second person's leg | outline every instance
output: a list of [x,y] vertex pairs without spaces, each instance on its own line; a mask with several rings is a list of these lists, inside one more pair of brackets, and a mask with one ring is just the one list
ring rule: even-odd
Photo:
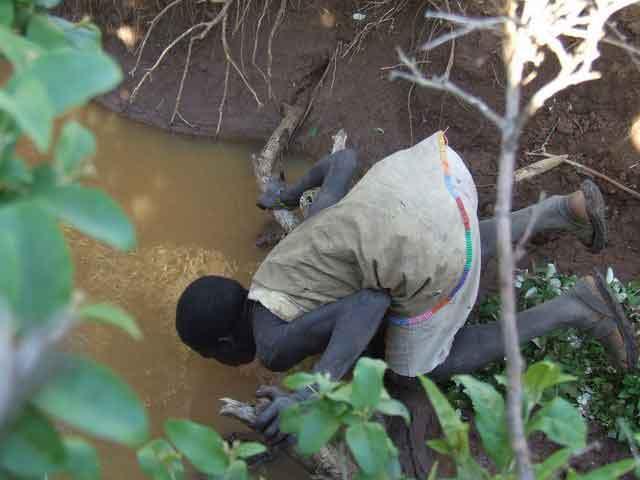
[[[580,190],[565,196],[553,196],[527,208],[513,212],[511,216],[513,241],[518,242],[525,232],[535,210],[539,209],[536,222],[532,230],[533,235],[547,231],[565,231],[574,233],[594,252],[599,251],[605,247],[607,239],[607,230],[604,200],[597,186],[591,180],[586,180],[581,186]],[[496,219],[491,218],[480,221],[480,226],[482,257],[482,265],[485,266],[491,258],[495,257],[497,252]]]

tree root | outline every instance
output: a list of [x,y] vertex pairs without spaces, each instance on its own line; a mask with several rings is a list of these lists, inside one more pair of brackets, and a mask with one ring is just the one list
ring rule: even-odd
[[218,138],[221,128],[223,116],[223,112],[226,101],[228,89],[228,85],[230,70],[230,64],[231,63],[227,62],[225,72],[225,77],[223,91],[223,95],[219,107],[219,115],[215,135],[216,139]]
[[[182,118],[179,111],[185,82],[188,75],[194,43],[198,40],[203,40],[217,24],[222,23],[221,34],[221,41],[228,65],[230,64],[238,74],[246,87],[254,98],[260,109],[263,104],[254,88],[250,84],[244,71],[244,65],[241,69],[233,58],[228,43],[227,33],[228,15],[229,9],[235,0],[230,0],[225,3],[217,14],[209,21],[193,25],[171,41],[158,57],[153,65],[148,69],[134,88],[128,102],[133,102],[140,89],[176,45],[181,41],[191,35],[189,42],[186,59],[170,123],[173,124],[176,118]],[[161,11],[153,20],[140,46],[136,63],[129,74],[134,75],[140,63],[145,47],[153,29],[164,15],[173,7],[179,4],[183,0],[175,0]],[[252,1],[247,0],[245,4],[237,0],[235,32],[244,22]],[[221,104],[216,136],[219,134],[222,120],[222,113],[226,99],[228,89],[229,73],[228,67],[225,76],[223,97]],[[265,0],[264,16],[270,0]],[[254,65],[257,46],[257,38],[254,47]],[[264,72],[258,69],[264,78]]]
[[263,107],[263,104],[260,100],[256,92],[248,81],[246,77],[242,71],[232,57],[228,43],[227,36],[227,15],[225,15],[223,19],[222,26],[222,43],[224,51],[227,61],[231,64],[238,74],[249,91],[250,91],[259,107]]
[[280,7],[270,33],[268,41],[268,46],[267,50],[268,56],[267,75],[268,79],[268,99],[272,98],[272,89],[271,85],[272,71],[273,56],[272,51],[273,40],[276,32],[282,21],[286,12],[287,0],[281,0]]
[[266,14],[269,5],[272,0],[265,0],[263,5],[263,9],[257,23],[252,56],[252,64],[261,75],[268,87],[270,83],[269,79],[262,69],[257,65],[256,61],[256,57],[258,44],[259,34],[263,20]]

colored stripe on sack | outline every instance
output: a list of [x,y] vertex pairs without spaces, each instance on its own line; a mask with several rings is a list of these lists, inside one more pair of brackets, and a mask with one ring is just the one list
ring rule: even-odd
[[405,318],[397,317],[391,317],[391,322],[397,325],[405,326],[418,324],[428,320],[434,316],[438,311],[451,302],[462,287],[467,279],[472,265],[473,255],[473,250],[472,235],[469,217],[461,198],[454,185],[453,179],[450,174],[450,170],[446,152],[446,141],[444,135],[440,134],[439,142],[440,150],[440,155],[444,176],[445,185],[448,191],[454,199],[458,208],[465,230],[465,250],[466,254],[465,263],[462,274],[452,291],[435,306],[423,313],[414,317]]

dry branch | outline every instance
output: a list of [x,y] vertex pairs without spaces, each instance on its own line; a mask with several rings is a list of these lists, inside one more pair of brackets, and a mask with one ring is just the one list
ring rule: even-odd
[[588,173],[592,175],[602,179],[608,182],[629,194],[635,198],[640,200],[640,193],[624,185],[608,176],[597,171],[591,168],[574,161],[565,158],[564,162]]
[[530,179],[536,176],[546,172],[562,164],[567,158],[567,154],[562,155],[556,155],[550,156],[539,161],[517,170],[514,175],[514,179],[516,183],[521,181]]
[[[281,182],[280,177],[280,172],[274,171],[278,158],[288,143],[292,135],[300,121],[305,111],[302,107],[283,104],[284,117],[267,142],[258,156],[254,156],[253,161],[254,172],[256,176],[259,188],[261,192],[265,191],[268,184],[272,182]],[[300,222],[300,220],[293,212],[286,210],[274,210],[273,214],[276,220],[282,227],[286,233],[290,233]]]

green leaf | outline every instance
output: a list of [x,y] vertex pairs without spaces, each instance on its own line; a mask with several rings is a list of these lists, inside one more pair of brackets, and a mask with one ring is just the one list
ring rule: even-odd
[[61,440],[56,430],[46,417],[33,408],[26,408],[0,443],[0,466],[17,475],[28,477],[38,476],[59,471],[65,461],[65,450]]
[[64,438],[64,447],[66,451],[67,458],[64,466],[64,470],[72,475],[74,480],[99,480],[101,468],[98,455],[94,447],[83,439],[75,436],[69,436]]
[[469,451],[468,432],[469,426],[460,420],[459,416],[442,393],[434,383],[424,376],[420,376],[419,378],[437,415],[444,434],[449,445],[457,455],[465,456],[469,455]]
[[55,114],[62,114],[70,109],[81,105],[93,97],[111,90],[122,80],[122,74],[120,69],[113,59],[105,54],[88,51],[80,51],[64,49],[40,56],[30,64],[28,68],[15,77],[10,83],[20,83],[30,79],[35,79],[42,82],[48,95]]
[[302,421],[297,433],[298,439],[297,449],[304,455],[309,455],[315,453],[331,439],[340,427],[340,423],[325,401],[315,401],[302,416]]
[[441,454],[451,456],[455,455],[455,452],[451,448],[446,440],[442,439],[433,439],[426,442],[428,447]]
[[244,442],[237,448],[236,453],[239,458],[249,458],[253,456],[261,454],[267,451],[266,447],[260,443],[252,442]]
[[44,86],[36,79],[32,77],[25,77],[22,81],[18,82],[12,90],[0,90],[0,109],[11,115],[15,120],[17,124],[33,141],[40,152],[46,152],[50,144],[54,113]]
[[248,480],[249,477],[246,463],[241,460],[233,461],[225,473],[224,480]]
[[523,377],[523,383],[528,405],[527,406],[527,414],[539,402],[545,390],[556,385],[567,382],[576,380],[576,378],[569,375],[562,374],[560,366],[550,361],[541,361],[529,366]]
[[27,328],[45,321],[56,311],[66,306],[70,299],[72,288],[72,265],[70,255],[63,236],[54,219],[32,203],[17,203],[0,208],[0,269],[0,296],[5,298],[23,327]]
[[224,474],[229,464],[229,460],[224,450],[224,446],[223,441],[219,434],[212,429],[203,425],[187,420],[170,419],[165,422],[165,432],[171,441],[182,454],[184,454],[197,470],[203,473],[211,475],[220,475]]
[[536,480],[552,480],[556,472],[567,465],[571,457],[573,450],[569,448],[565,448],[555,452],[544,460],[546,461],[539,464],[534,465]]
[[438,461],[435,461],[429,473],[427,480],[437,480],[437,478],[439,463]]
[[378,403],[380,399],[383,387],[383,379],[384,373],[387,367],[384,361],[364,357],[357,361],[354,371],[352,386],[352,402],[354,407],[358,408],[375,407]]
[[27,167],[25,163],[20,157],[10,156],[0,163],[0,185],[3,185],[13,190],[18,190],[22,188],[33,181],[33,177],[31,172]]
[[99,28],[92,23],[84,20],[78,23],[73,23],[59,17],[49,16],[50,21],[64,32],[67,42],[78,50],[101,50],[101,32]]
[[560,397],[556,397],[541,409],[537,411],[526,427],[527,434],[537,431],[541,431],[545,433],[549,439],[561,445],[575,449],[580,449],[586,446],[587,425],[584,419],[576,407]]
[[101,303],[84,306],[79,311],[80,316],[102,323],[110,324],[120,328],[136,340],[140,340],[143,336],[141,331],[132,316],[122,309],[113,305],[105,303]]
[[313,385],[316,381],[316,377],[315,375],[303,372],[298,372],[288,376],[284,379],[283,384],[286,387],[292,390],[297,390],[301,388],[305,387],[309,385]]
[[635,467],[635,460],[631,458],[606,465],[597,469],[581,475],[576,476],[575,478],[581,480],[611,480],[616,479],[629,472]]
[[34,0],[35,5],[44,8],[49,9],[54,7],[61,3],[61,0]]
[[128,250],[135,247],[136,241],[134,228],[120,207],[105,193],[97,189],[76,185],[68,185],[43,191],[38,196],[39,203],[63,221],[73,226],[84,233],[107,243],[116,248],[123,250]]
[[56,50],[54,49],[69,47],[69,44],[64,33],[61,28],[49,20],[49,16],[44,14],[36,14],[31,16],[27,28],[26,37],[46,50]]
[[12,26],[14,18],[14,6],[11,0],[6,1],[6,0],[0,3],[0,26],[5,26],[10,28]]
[[59,139],[55,148],[54,159],[55,168],[62,177],[71,180],[75,179],[81,172],[84,161],[87,157],[95,155],[96,149],[96,145],[95,138],[92,132],[77,122],[73,121],[67,121],[62,129]]
[[158,438],[151,441],[138,450],[137,454],[138,462],[143,472],[149,476],[154,480],[182,480],[184,476],[184,467],[180,455],[169,442],[162,438]]
[[386,432],[380,424],[371,422],[367,422],[359,424],[353,425],[348,428],[346,432],[346,441],[348,446],[360,468],[368,475],[373,475],[383,470],[388,462],[390,456],[390,452],[387,445],[388,439]]
[[[14,33],[9,29],[0,24],[0,52],[13,66],[16,73],[20,73],[25,69],[36,59],[42,55],[43,51],[39,46]],[[7,2],[10,4],[13,2]]]
[[464,391],[471,398],[475,414],[475,422],[484,448],[496,465],[498,471],[503,471],[511,461],[512,457],[508,434],[504,400],[501,394],[496,391],[494,387],[487,383],[481,382],[468,375],[460,375],[455,377],[455,382],[464,386]]
[[400,416],[404,419],[406,424],[409,425],[410,421],[410,415],[408,410],[405,405],[398,401],[394,399],[381,399],[376,408],[377,411],[385,415],[390,416]]
[[281,412],[279,420],[280,424],[280,430],[285,433],[293,433],[297,434],[300,430],[302,426],[303,416],[302,407],[299,403],[295,403]]
[[341,386],[335,390],[326,394],[326,397],[334,401],[338,402],[342,402],[346,403],[351,404],[352,400],[352,384],[346,384]]
[[88,359],[75,356],[66,356],[60,369],[52,379],[47,382],[34,399],[34,403],[42,410],[77,428],[94,435],[130,446],[137,446],[148,437],[148,420],[144,407],[132,390],[109,369]]

